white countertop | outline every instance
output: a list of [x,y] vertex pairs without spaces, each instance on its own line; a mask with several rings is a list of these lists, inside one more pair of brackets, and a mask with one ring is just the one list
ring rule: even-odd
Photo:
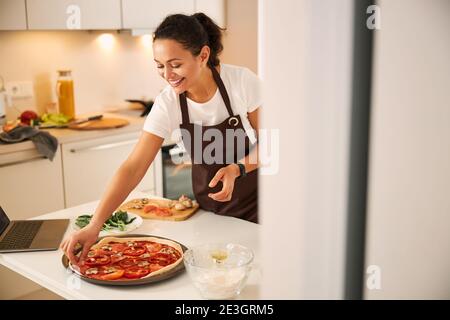
[[[186,272],[171,279],[156,283],[147,285],[124,287],[95,285],[82,280],[64,268],[61,261],[62,251],[54,251],[0,254],[0,263],[14,271],[67,299],[159,299],[171,300],[178,299],[201,299],[201,297],[191,282]],[[238,243],[253,249],[255,254],[254,267],[251,273],[246,286],[242,291],[238,299],[258,299],[259,285],[261,274],[259,266],[259,225],[235,218],[216,215],[212,213],[200,210],[188,220],[179,222],[148,220],[144,219],[143,224],[131,233],[163,236],[177,241],[188,247],[202,243],[229,242]],[[58,211],[37,217],[34,219],[45,219],[72,218],[84,213],[92,213],[99,201],[95,201],[82,205]],[[149,196],[140,192],[131,193],[128,199]],[[69,226],[66,235],[72,232]]]
[[[66,128],[52,129],[41,129],[44,131],[48,132],[58,139],[58,143],[61,144],[99,138],[109,136],[141,131],[143,127],[146,117],[140,117],[142,110],[124,110],[116,112],[106,112],[102,113],[105,118],[119,118],[128,120],[129,124],[121,128],[117,128],[98,130],[75,130]],[[4,144],[0,144],[0,155],[27,150],[35,150],[35,146],[31,140],[26,140],[20,143]],[[79,118],[82,118],[99,114],[99,112],[79,115]],[[175,143],[170,139],[166,139],[162,145],[170,145]]]

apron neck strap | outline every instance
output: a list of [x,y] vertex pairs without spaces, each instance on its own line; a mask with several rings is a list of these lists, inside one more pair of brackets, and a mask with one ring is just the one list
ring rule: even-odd
[[231,106],[230,99],[228,95],[227,91],[218,71],[215,67],[208,63],[208,65],[210,68],[212,72],[213,77],[217,85],[230,117],[234,116]]
[[[224,84],[221,78],[219,73],[214,66],[213,67],[209,62],[207,66],[211,69],[214,81],[215,81],[227,109],[228,113],[230,117],[234,116],[231,106],[230,100]],[[181,105],[182,119],[183,123],[187,124],[190,123],[188,108],[187,103],[186,92],[179,95],[180,107]]]

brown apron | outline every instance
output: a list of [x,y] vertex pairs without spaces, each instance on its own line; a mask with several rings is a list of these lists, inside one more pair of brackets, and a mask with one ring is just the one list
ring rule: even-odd
[[[223,82],[216,68],[210,66],[213,76],[228,112],[229,117],[220,124],[211,126],[203,126],[194,123],[190,123],[188,107],[185,93],[180,94],[179,98],[182,115],[182,122],[180,126],[183,142],[187,151],[190,155],[192,163],[192,180],[194,195],[199,204],[202,209],[213,212],[220,215],[230,216],[247,220],[253,222],[258,222],[257,207],[257,198],[258,170],[254,170],[250,172],[244,177],[240,177],[235,180],[234,187],[231,200],[226,202],[219,202],[208,197],[208,193],[216,193],[222,190],[222,182],[219,182],[214,188],[210,188],[208,185],[219,169],[239,160],[238,157],[242,158],[242,152],[246,157],[253,146],[252,146],[246,133],[239,115],[234,115],[231,107],[230,100]],[[214,134],[220,132],[223,139],[223,147],[218,149],[211,145],[216,140],[208,141],[204,141],[204,134],[207,129]],[[240,132],[245,139],[245,150],[238,150],[239,143],[243,146],[242,140],[239,142],[237,137],[229,139],[224,138],[237,130]],[[203,158],[204,150],[210,145],[207,151],[214,151],[207,154],[212,154],[215,159],[222,159],[209,165],[210,160],[205,163]],[[201,143],[201,148],[195,148],[196,143]]]

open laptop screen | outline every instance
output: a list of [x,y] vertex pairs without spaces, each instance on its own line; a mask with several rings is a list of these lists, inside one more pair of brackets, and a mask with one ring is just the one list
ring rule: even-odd
[[0,235],[2,234],[5,229],[6,229],[10,222],[10,221],[3,209],[0,206]]

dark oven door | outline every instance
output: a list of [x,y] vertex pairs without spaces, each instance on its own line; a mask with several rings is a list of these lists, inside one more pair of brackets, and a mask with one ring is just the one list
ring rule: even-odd
[[191,167],[190,156],[185,151],[175,144],[176,145],[162,146],[162,161],[163,183],[163,197],[170,199],[178,199],[183,194],[194,200],[194,197],[192,188]]

